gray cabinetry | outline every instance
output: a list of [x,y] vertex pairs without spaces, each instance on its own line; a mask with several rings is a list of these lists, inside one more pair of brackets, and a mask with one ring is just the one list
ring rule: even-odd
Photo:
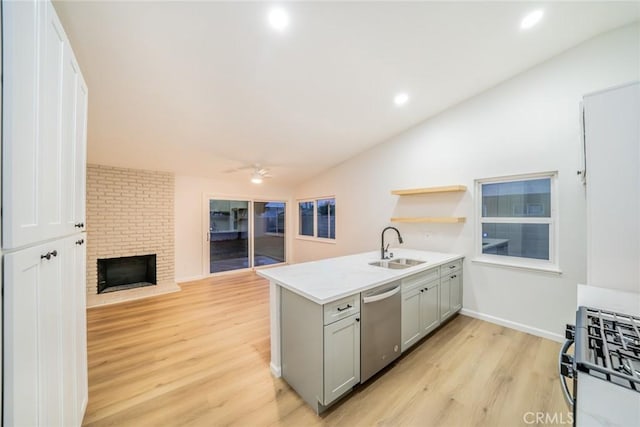
[[462,307],[462,271],[459,271],[450,276],[450,299],[453,313],[459,311]]
[[440,299],[440,321],[444,320],[461,309],[462,307],[462,260],[460,259],[441,266]]
[[426,335],[439,325],[439,296],[440,286],[437,280],[428,284],[427,286],[420,290],[420,304],[421,326],[421,331],[423,335]]
[[281,296],[281,349],[282,375],[286,382],[294,388],[301,397],[320,414],[327,406],[360,382],[360,293],[322,306],[284,288],[280,288]]
[[402,341],[401,350],[404,351],[414,344],[436,327],[439,325],[439,301],[438,296],[439,292],[440,268],[438,267],[405,278],[402,282]]
[[440,320],[444,320],[452,314],[451,297],[451,281],[449,277],[450,276],[446,276],[441,278],[440,287]]
[[462,305],[462,258],[440,266],[409,276],[402,280],[402,351],[405,351],[440,325],[445,320],[461,309]]
[[420,301],[421,294],[420,289],[414,289],[402,293],[402,317],[401,322],[402,338],[401,351],[404,351],[417,342],[422,336],[421,330],[420,313],[421,306]]
[[324,327],[324,405],[328,404],[336,399],[360,382],[360,323],[359,314],[354,314]]
[[[280,364],[282,377],[317,413],[321,413],[330,405],[346,394],[366,376],[366,371],[361,378],[361,294],[359,293],[322,305],[281,286],[277,286],[280,303]],[[442,321],[461,309],[462,293],[462,258],[450,263],[428,269],[401,279],[401,351],[404,352],[440,325]],[[378,315],[389,316],[383,309]]]

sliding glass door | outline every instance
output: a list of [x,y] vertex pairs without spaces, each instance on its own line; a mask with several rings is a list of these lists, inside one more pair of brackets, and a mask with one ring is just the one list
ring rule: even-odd
[[268,265],[272,264],[285,262],[285,203],[281,202],[254,202],[254,266]]
[[250,201],[225,200],[211,199],[209,203],[209,273],[215,273],[252,267],[250,263],[250,256],[249,237],[250,233],[249,214]]
[[280,201],[261,201],[218,199],[208,199],[208,228],[207,233],[208,251],[208,274],[217,273],[285,262],[286,204]]

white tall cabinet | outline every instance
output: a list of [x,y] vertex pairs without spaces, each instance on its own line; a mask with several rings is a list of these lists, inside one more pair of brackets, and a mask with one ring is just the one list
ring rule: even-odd
[[68,39],[50,1],[29,0],[3,2],[2,31],[3,44],[2,151],[3,155],[2,190],[3,318],[3,425],[72,426],[81,424],[87,400],[86,317],[86,258],[85,203],[87,98],[88,91]]
[[636,82],[584,96],[583,102],[587,209],[587,284],[594,286],[618,289],[623,291],[640,293],[640,83]]

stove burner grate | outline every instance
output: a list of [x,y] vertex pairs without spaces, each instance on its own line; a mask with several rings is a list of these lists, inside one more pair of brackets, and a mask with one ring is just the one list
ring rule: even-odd
[[591,374],[613,382],[618,383],[640,392],[640,318],[628,315],[597,309],[583,307],[584,313],[584,326],[587,333],[587,363],[582,368]]

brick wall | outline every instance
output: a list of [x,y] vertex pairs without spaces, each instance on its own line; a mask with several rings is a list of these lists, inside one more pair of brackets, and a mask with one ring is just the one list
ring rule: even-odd
[[87,293],[94,296],[97,292],[97,259],[152,254],[157,254],[157,285],[175,284],[174,269],[174,195],[175,190],[174,175],[170,173],[128,169],[97,165],[88,165],[87,170]]

